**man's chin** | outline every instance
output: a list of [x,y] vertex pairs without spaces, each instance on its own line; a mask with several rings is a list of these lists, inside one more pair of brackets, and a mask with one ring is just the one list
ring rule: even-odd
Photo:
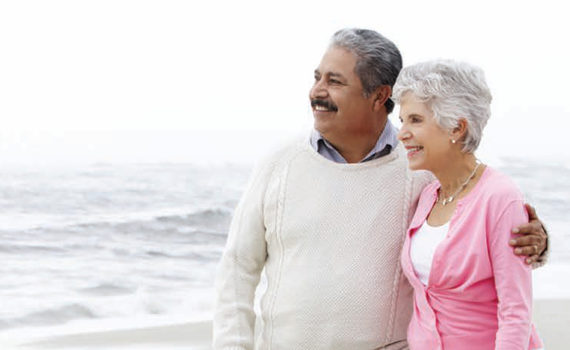
[[320,133],[322,135],[327,133],[328,130],[329,132],[330,127],[328,121],[329,120],[324,120],[321,118],[317,118],[315,115],[314,122],[314,129]]
[[315,119],[314,125],[314,129],[325,139],[330,142],[330,139],[335,137],[332,135],[336,135],[335,130],[338,130],[329,122]]
[[315,127],[319,124],[324,125],[322,126],[328,125],[335,120],[335,113],[333,112],[313,112],[314,121]]

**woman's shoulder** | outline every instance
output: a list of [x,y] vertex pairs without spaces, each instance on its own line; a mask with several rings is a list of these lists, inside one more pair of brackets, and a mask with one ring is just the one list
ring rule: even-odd
[[500,204],[502,203],[507,204],[513,201],[521,201],[525,199],[521,191],[511,177],[491,167],[487,166],[482,176],[479,181],[481,186],[477,186],[474,191],[477,191],[478,197],[482,198],[490,204]]

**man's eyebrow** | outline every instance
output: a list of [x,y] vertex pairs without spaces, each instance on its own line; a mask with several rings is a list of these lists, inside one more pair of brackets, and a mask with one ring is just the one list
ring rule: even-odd
[[[345,79],[345,78],[341,73],[331,72],[327,74],[329,77]],[[314,75],[321,75],[321,72],[317,69],[314,70]]]
[[332,72],[330,73],[329,74],[330,77],[345,79],[343,75],[339,73]]

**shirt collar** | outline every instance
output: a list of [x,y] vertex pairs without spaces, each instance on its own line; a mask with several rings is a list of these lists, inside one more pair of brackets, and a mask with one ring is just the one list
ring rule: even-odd
[[[388,120],[384,129],[373,149],[359,162],[364,162],[381,157],[390,153],[390,150],[395,148],[398,142],[397,135],[398,131],[389,120]],[[346,160],[342,156],[317,130],[313,130],[310,140],[312,147],[321,155],[328,159],[338,163],[346,163]]]

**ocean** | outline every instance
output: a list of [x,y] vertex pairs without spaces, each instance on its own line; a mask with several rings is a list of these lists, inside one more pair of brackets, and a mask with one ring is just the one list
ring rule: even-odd
[[[92,324],[129,325],[212,319],[214,271],[223,249],[232,213],[247,183],[252,166],[231,164],[219,165],[169,164],[98,164],[78,166],[5,166],[0,169],[0,307],[0,336],[19,330],[48,330],[54,327],[87,327]],[[546,165],[539,161],[517,158],[504,158],[496,162],[495,167],[513,177],[548,226],[551,244],[549,265],[535,272],[535,298],[570,298],[570,284],[560,275],[570,273],[570,235],[568,214],[570,210],[570,167],[562,164]]]

